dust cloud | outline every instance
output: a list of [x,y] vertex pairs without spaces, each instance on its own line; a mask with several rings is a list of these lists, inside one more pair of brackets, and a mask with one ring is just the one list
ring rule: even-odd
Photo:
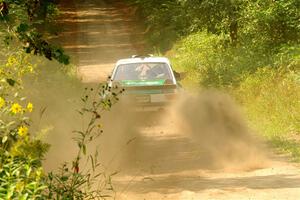
[[72,158],[76,155],[76,144],[72,139],[74,135],[73,131],[81,128],[82,120],[75,110],[80,109],[80,98],[83,94],[84,86],[80,81],[75,78],[72,78],[66,75],[62,70],[60,65],[54,62],[47,61],[43,61],[38,70],[39,76],[27,77],[24,81],[24,92],[29,100],[34,104],[34,111],[30,117],[32,121],[30,129],[32,133],[33,133],[40,139],[51,145],[43,164],[46,170],[49,171],[58,169],[64,162],[70,162]]
[[206,155],[214,167],[219,168],[223,168],[229,170],[251,170],[264,167],[268,165],[267,152],[263,143],[254,132],[254,131],[250,129],[239,107],[230,97],[230,96],[219,91],[210,90],[192,94],[190,93],[186,93],[182,95],[178,102],[173,105],[172,112],[173,117],[178,121],[178,131],[188,136]]
[[[97,149],[99,153],[99,161],[104,164],[108,171],[119,171],[126,174],[141,171],[148,173],[163,173],[196,169],[250,170],[260,168],[268,164],[265,147],[248,126],[236,103],[227,95],[216,91],[203,91],[195,93],[182,93],[177,100],[165,112],[153,113],[134,112],[134,106],[123,98],[109,111],[103,113],[101,121],[104,133],[88,147],[90,154]],[[35,106],[35,112],[32,117],[33,124],[31,130],[41,132],[38,136],[51,145],[50,150],[47,154],[44,163],[46,170],[56,170],[64,162],[70,162],[77,152],[77,147],[73,139],[74,135],[73,131],[82,129],[82,120],[76,111],[81,108],[80,98],[86,87],[95,87],[97,84],[84,84],[79,81],[68,77],[62,72],[56,69],[47,67],[42,72],[38,79],[30,78],[25,82],[26,93]]]
[[108,113],[103,117],[104,129],[102,149],[103,155],[110,168],[127,173],[131,172],[135,173],[137,169],[149,173],[165,173],[175,171],[183,171],[193,169],[220,169],[230,171],[240,170],[241,171],[249,171],[267,166],[269,162],[266,148],[264,144],[247,124],[237,104],[227,95],[217,91],[203,91],[196,93],[182,93],[174,103],[167,110],[154,113],[134,112],[135,107],[125,100],[121,101]]

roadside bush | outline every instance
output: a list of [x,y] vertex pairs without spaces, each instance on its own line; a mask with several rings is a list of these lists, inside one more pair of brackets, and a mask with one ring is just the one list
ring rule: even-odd
[[49,145],[41,141],[38,130],[31,128],[32,123],[31,119],[31,115],[34,110],[34,106],[24,95],[23,80],[24,76],[37,73],[36,67],[32,63],[31,56],[22,51],[18,51],[14,53],[6,53],[7,59],[2,61],[0,65],[0,169],[0,199],[104,199],[114,196],[114,190],[112,186],[111,179],[112,174],[107,174],[105,169],[98,160],[98,154],[88,154],[88,147],[91,142],[101,136],[102,130],[100,119],[103,112],[109,110],[112,105],[117,102],[119,91],[102,84],[98,88],[92,89],[86,88],[82,98],[82,107],[78,111],[87,125],[82,127],[82,130],[74,130],[74,142],[76,142],[78,147],[78,152],[76,157],[68,162],[64,163],[62,168],[48,174],[44,172],[42,164],[45,153],[49,150]]
[[44,179],[43,169],[42,169],[40,164],[40,160],[29,157],[7,155],[8,153],[0,152],[1,156],[0,161],[1,161],[0,174],[0,199],[18,199],[22,200],[31,199],[43,199],[43,192],[47,187],[46,183]]
[[230,36],[225,34],[220,35],[204,32],[199,32],[188,36],[175,44],[172,50],[167,53],[170,57],[175,68],[182,71],[189,72],[189,80],[205,87],[214,87],[221,88],[229,86],[237,86],[244,78],[253,73],[260,67],[268,65],[273,57],[264,52],[263,48],[258,49],[245,46],[238,46],[234,47],[230,45]]
[[300,91],[299,87],[300,81],[300,73],[296,71],[289,71],[277,69],[273,69],[269,67],[261,68],[255,73],[247,77],[233,93],[236,98],[240,101],[245,108],[250,120],[257,130],[259,130],[268,137],[279,136],[285,134],[285,135],[300,134],[300,101],[299,103],[300,95]]
[[185,38],[176,44],[172,50],[167,53],[167,54],[171,59],[174,66],[176,70],[188,72],[188,76],[187,76],[190,81],[196,82],[200,84],[204,84],[208,86],[213,84],[216,85],[221,85],[222,79],[220,75],[225,74],[221,72],[225,69],[223,64],[225,59],[222,54],[225,50],[225,46],[226,36],[223,37],[208,33],[204,32],[198,32],[200,33],[193,34]]
[[0,142],[0,199],[42,199],[43,190],[47,187],[43,177],[43,172],[41,162],[48,147],[48,145],[35,138],[30,129],[31,122],[29,117],[35,106],[19,93],[22,89],[22,77],[27,74],[34,73],[34,67],[31,63],[30,56],[20,51],[16,52],[7,54],[7,60],[0,64]]
[[186,27],[189,27],[190,22],[189,18],[186,14],[187,11],[182,7],[182,2],[169,0],[163,2],[156,0],[147,1],[143,0],[126,0],[131,4],[138,7],[138,14],[144,19],[144,23],[147,28],[147,38],[149,43],[156,49],[164,51],[171,48],[173,42],[186,32]]
[[299,20],[299,1],[295,0],[289,0],[269,1],[265,0],[255,1],[247,1],[239,0],[231,1],[209,0],[178,0],[172,1],[168,0],[163,2],[155,0],[126,0],[138,8],[139,15],[143,18],[148,29],[148,37],[151,44],[164,52],[172,47],[174,42],[193,33],[205,31],[212,34],[221,35],[225,34],[229,36],[231,45],[235,46],[238,44],[246,45],[254,49],[262,49],[262,55],[266,53],[274,51],[277,47],[287,43],[295,43],[299,42],[300,33]]
[[118,101],[118,96],[121,91],[111,88],[107,85],[101,85],[97,88],[86,88],[81,100],[83,104],[78,111],[84,121],[82,130],[74,130],[74,142],[76,142],[78,147],[78,152],[75,158],[70,158],[70,162],[65,162],[61,168],[53,172],[45,173],[43,169],[42,162],[45,154],[49,148],[49,145],[39,140],[39,134],[30,129],[31,121],[30,115],[34,108],[33,104],[27,101],[26,97],[19,95],[23,92],[22,79],[26,74],[34,73],[35,67],[31,64],[29,56],[21,51],[20,52],[9,54],[7,62],[1,65],[0,100],[0,113],[1,117],[0,124],[0,198],[5,199],[106,199],[114,196],[114,191],[111,180],[112,174],[106,174],[106,169],[98,160],[98,153],[87,153],[89,144],[102,135],[102,128],[100,120],[102,113],[110,109],[112,105]]
[[300,94],[300,74],[299,70],[293,70],[273,69],[269,67],[265,67],[260,69],[255,73],[245,79],[238,88],[233,91],[232,93],[241,103],[245,109],[247,115],[251,125],[269,140],[272,145],[282,151],[291,155],[294,161],[300,161],[300,150],[299,146],[300,140]]
[[217,35],[204,32],[200,32],[188,36],[175,44],[173,49],[166,54],[171,58],[175,70],[184,71],[188,73],[187,80],[184,81],[184,85],[200,86],[205,88],[210,87],[221,89],[230,93],[233,97],[237,99],[245,109],[252,126],[268,139],[273,144],[286,152],[292,153],[296,157],[300,155],[298,145],[290,145],[299,143],[300,125],[300,86],[300,47],[296,44],[286,44],[276,47],[276,51],[268,51],[266,47],[260,47],[255,45],[235,46],[228,45],[228,36],[224,35]]

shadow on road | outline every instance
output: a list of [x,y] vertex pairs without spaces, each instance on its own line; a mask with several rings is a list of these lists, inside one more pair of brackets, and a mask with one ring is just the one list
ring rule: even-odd
[[89,1],[74,3],[74,1],[67,1],[61,5],[62,15],[58,21],[58,26],[62,27],[58,35],[54,40],[59,41],[71,56],[72,60],[78,67],[78,74],[84,82],[98,82],[105,81],[107,77],[110,73],[116,61],[121,58],[125,58],[135,54],[144,53],[144,49],[145,43],[143,38],[144,34],[141,28],[137,24],[134,17],[130,16],[130,9],[120,2],[116,1],[108,3],[104,1],[95,1],[89,0]]
[[300,178],[293,175],[287,174],[283,174],[281,175],[272,175],[260,176],[242,177],[238,178],[234,177],[228,178],[212,178],[197,176],[170,176],[153,178],[149,179],[145,178],[128,185],[128,182],[120,183],[119,187],[126,188],[126,191],[138,192],[139,193],[157,192],[162,194],[175,193],[185,191],[189,191],[198,192],[203,190],[214,189],[229,190],[235,188],[261,189],[298,188],[300,187]]

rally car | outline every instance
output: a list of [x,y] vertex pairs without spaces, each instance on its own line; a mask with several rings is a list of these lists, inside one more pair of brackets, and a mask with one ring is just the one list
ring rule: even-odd
[[170,62],[167,58],[163,57],[143,56],[133,56],[130,58],[118,60],[112,73],[110,82],[110,86],[117,85],[125,89],[125,96],[129,97],[139,111],[155,111],[165,109],[169,105],[177,98],[180,87],[177,82],[180,78],[180,74],[172,70]]

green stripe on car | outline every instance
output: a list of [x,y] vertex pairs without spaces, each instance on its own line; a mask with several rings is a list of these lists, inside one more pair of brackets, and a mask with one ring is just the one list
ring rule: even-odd
[[164,85],[165,81],[164,79],[160,79],[156,80],[127,80],[121,81],[121,85],[124,86],[128,86],[126,87],[131,86],[159,86]]

